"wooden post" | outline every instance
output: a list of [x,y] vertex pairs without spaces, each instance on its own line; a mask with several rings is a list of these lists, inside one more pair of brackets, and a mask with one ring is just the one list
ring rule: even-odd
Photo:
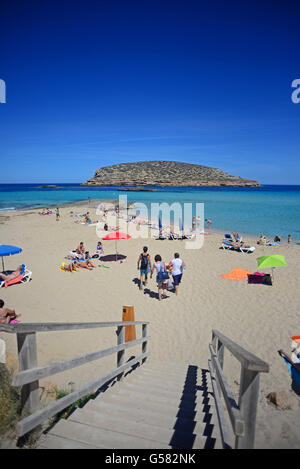
[[[117,345],[119,345],[125,343],[125,327],[123,326],[119,326],[117,329]],[[118,367],[124,364],[125,358],[125,348],[124,350],[117,352],[117,367]],[[117,376],[117,380],[119,381],[121,380],[123,376],[123,372]]]
[[[132,306],[123,306],[122,311],[123,309],[122,320],[123,321],[135,321],[134,316],[134,307]],[[125,327],[125,342],[129,342],[133,340],[136,340],[136,330],[135,325],[130,325]]]
[[259,388],[259,374],[257,371],[247,370],[242,367],[241,372],[239,402],[240,411],[245,423],[245,428],[244,437],[236,437],[235,447],[238,449],[252,449],[254,446],[255,433],[256,417]]
[[[37,366],[37,356],[36,335],[35,331],[30,333],[17,333],[18,356],[19,362],[19,371],[23,371]],[[37,380],[22,386],[21,391],[21,398],[22,414],[27,416],[32,414],[37,411],[40,407],[39,388],[39,381]]]
[[[147,324],[143,324],[142,327],[142,338],[147,337]],[[142,352],[143,354],[147,352],[147,341],[142,343]],[[142,361],[143,364],[146,360],[146,358],[145,357]]]

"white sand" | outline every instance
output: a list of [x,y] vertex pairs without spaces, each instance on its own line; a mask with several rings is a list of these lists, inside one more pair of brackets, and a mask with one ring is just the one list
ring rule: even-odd
[[[61,219],[57,223],[54,215],[41,217],[36,210],[3,214],[10,217],[1,226],[1,244],[10,244],[22,247],[23,253],[5,259],[5,268],[12,269],[24,262],[33,273],[31,283],[0,289],[0,296],[8,306],[22,314],[21,322],[81,322],[122,320],[122,305],[135,305],[135,319],[149,321],[149,333],[151,337],[148,347],[151,354],[151,361],[168,361],[195,364],[207,369],[212,329],[216,329],[265,361],[270,365],[270,373],[261,375],[260,394],[257,421],[256,448],[296,448],[300,446],[300,399],[291,389],[291,380],[287,369],[276,351],[281,348],[290,351],[291,335],[300,335],[299,318],[299,291],[300,253],[299,246],[286,244],[275,247],[257,247],[253,255],[220,250],[222,235],[205,236],[204,247],[199,250],[186,250],[184,241],[165,241],[134,239],[118,241],[119,253],[128,256],[123,263],[109,262],[110,269],[98,268],[99,261],[94,262],[97,268],[92,271],[81,270],[72,274],[60,271],[58,267],[68,253],[82,241],[90,252],[94,253],[99,239],[96,235],[96,226],[77,225],[69,215],[71,210],[81,213],[89,210],[92,220],[100,219],[91,206],[60,207]],[[38,334],[38,364],[44,364],[116,345],[115,328],[95,330]],[[144,245],[148,245],[151,258],[158,252],[167,263],[172,259],[174,252],[179,252],[187,265],[177,298],[171,291],[160,303],[157,299],[157,289],[154,276],[143,293],[139,291],[138,284],[137,258]],[[256,257],[273,253],[284,254],[288,266],[276,268],[274,286],[249,285],[245,279],[239,282],[221,278],[221,273],[229,273],[235,266],[255,272],[257,268]],[[115,356],[50,377],[40,385],[48,387],[50,382],[61,388],[68,388],[68,383],[74,382],[77,387],[114,367],[117,360]],[[273,391],[286,391],[292,399],[292,410],[280,411],[267,402],[266,395]],[[225,352],[225,372],[235,394],[238,389],[237,383],[240,379],[240,368],[237,361]],[[17,357],[16,335],[0,332],[1,338],[6,341],[6,348],[10,357]],[[115,241],[103,241],[105,255],[115,253]],[[126,358],[141,351],[139,347],[128,351]],[[250,245],[254,245],[255,240],[245,239]],[[141,337],[141,330],[137,328],[137,337]]]

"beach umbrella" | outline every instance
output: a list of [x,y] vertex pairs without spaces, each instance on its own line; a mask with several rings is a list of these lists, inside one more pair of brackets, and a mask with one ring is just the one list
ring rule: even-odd
[[179,218],[179,229],[182,233],[184,230],[184,228],[183,223],[181,218]]
[[279,266],[283,266],[287,265],[287,264],[283,255],[281,255],[275,254],[277,255],[264,256],[256,258],[257,262],[258,268],[272,268],[272,276],[274,279],[274,268]]
[[127,239],[131,238],[131,236],[125,233],[124,233],[117,231],[108,234],[101,239],[106,240],[115,240],[116,252],[116,260],[118,260],[117,244],[117,240],[120,239]]
[[0,245],[0,257],[2,257],[2,262],[3,272],[4,270],[4,262],[3,257],[10,256],[21,252],[23,250],[20,248],[15,246],[7,245]]

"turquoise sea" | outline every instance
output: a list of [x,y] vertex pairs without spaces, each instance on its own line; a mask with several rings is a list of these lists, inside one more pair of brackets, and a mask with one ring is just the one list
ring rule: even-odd
[[165,202],[169,203],[180,202],[204,203],[204,216],[212,220],[211,231],[228,232],[237,231],[242,234],[258,236],[263,233],[270,238],[279,235],[286,239],[289,233],[294,241],[300,241],[300,186],[267,185],[262,187],[245,188],[221,187],[215,188],[175,187],[169,188],[153,187],[156,192],[136,191],[120,191],[115,187],[106,187],[98,188],[76,184],[56,184],[60,188],[38,188],[39,184],[0,184],[0,211],[59,205],[69,202],[91,199],[116,198],[120,195],[127,195],[128,201],[140,201],[148,205],[152,202]]

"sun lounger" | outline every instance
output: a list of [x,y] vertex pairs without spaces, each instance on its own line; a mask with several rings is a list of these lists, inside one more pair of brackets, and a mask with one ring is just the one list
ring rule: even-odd
[[224,239],[222,243],[222,247],[224,251],[226,249],[237,250],[237,247],[232,244],[233,243],[226,239]]
[[223,250],[228,249],[234,250],[238,252],[249,253],[250,253],[254,252],[255,248],[256,247],[235,246],[229,241],[225,239],[224,239],[222,243],[222,246]]
[[244,247],[242,246],[238,248],[241,252],[246,253],[250,253],[254,252],[255,248],[254,246],[250,247]]
[[0,282],[0,289],[1,287],[5,287],[5,288],[14,284],[21,283],[25,283],[31,280],[32,272],[28,270],[24,264],[22,264],[22,269],[19,276],[11,280],[7,281],[4,280]]

